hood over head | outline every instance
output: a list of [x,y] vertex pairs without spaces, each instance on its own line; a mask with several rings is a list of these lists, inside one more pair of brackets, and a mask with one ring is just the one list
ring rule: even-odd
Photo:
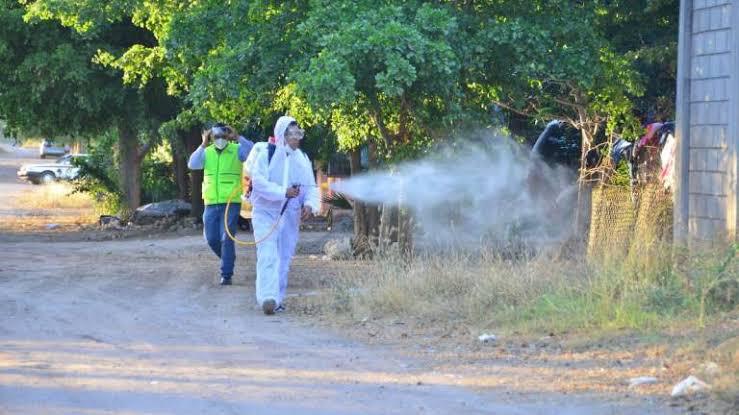
[[275,125],[274,131],[275,143],[277,146],[282,145],[282,146],[286,145],[285,138],[285,133],[290,123],[296,122],[295,118],[288,116],[281,116],[277,121]]

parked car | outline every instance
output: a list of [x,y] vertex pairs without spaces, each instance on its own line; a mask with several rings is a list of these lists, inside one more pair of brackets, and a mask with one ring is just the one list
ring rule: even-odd
[[17,174],[18,178],[29,181],[35,184],[46,184],[61,180],[73,180],[79,175],[79,168],[73,164],[73,160],[77,158],[84,158],[88,156],[84,154],[71,155],[67,154],[52,163],[26,164],[22,165]]
[[45,158],[48,156],[54,156],[59,157],[69,153],[70,149],[69,145],[65,145],[61,146],[59,145],[55,145],[51,141],[47,139],[43,139],[39,147],[40,158]]

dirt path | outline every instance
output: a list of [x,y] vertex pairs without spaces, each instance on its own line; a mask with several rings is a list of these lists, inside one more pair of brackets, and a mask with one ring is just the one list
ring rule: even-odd
[[[459,375],[427,371],[422,363],[402,359],[386,349],[361,345],[316,328],[288,313],[266,318],[254,307],[252,257],[249,250],[239,250],[236,285],[222,288],[216,284],[215,263],[198,235],[173,239],[153,239],[98,242],[0,242],[0,404],[1,414],[255,414],[271,412],[289,414],[450,414],[575,414],[656,413],[609,403],[544,394],[526,402],[510,402],[504,394],[478,393],[457,386]],[[309,290],[319,274],[325,279],[338,270],[327,262],[300,255],[295,264],[300,271],[293,280],[293,292]]]
[[38,157],[38,153],[30,149],[14,147],[4,142],[0,142],[0,193],[6,202],[0,208],[0,219],[4,216],[12,205],[9,201],[16,198],[26,191],[33,189],[33,185],[18,179],[16,174],[21,165],[25,163],[38,163],[46,161],[53,162],[53,160],[43,160]]
[[[496,389],[496,393],[465,388],[478,375],[452,367],[444,370],[426,360],[413,358],[387,347],[373,346],[350,340],[291,312],[267,318],[254,305],[254,250],[240,248],[237,255],[237,273],[234,287],[217,286],[216,261],[197,232],[111,241],[111,232],[70,232],[63,226],[52,232],[46,231],[46,223],[62,223],[67,212],[50,210],[39,213],[11,202],[35,187],[19,181],[14,174],[22,162],[34,161],[32,152],[5,146],[0,158],[0,264],[0,414],[303,414],[576,414],[671,413],[641,402],[627,404],[616,397],[576,397],[525,390],[518,384]],[[319,256],[325,233],[303,233],[290,282],[291,295],[308,295],[354,264],[322,261]]]

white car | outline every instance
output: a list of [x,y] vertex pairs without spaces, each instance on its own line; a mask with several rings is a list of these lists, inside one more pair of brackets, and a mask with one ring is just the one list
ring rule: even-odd
[[47,184],[59,180],[73,180],[79,175],[79,167],[72,165],[72,160],[78,158],[85,158],[89,155],[83,154],[76,154],[74,155],[66,155],[51,163],[27,164],[22,165],[17,174],[18,178],[30,181],[35,184]]
[[47,139],[43,139],[39,147],[39,154],[42,159],[48,156],[64,156],[70,152],[70,145],[55,145]]

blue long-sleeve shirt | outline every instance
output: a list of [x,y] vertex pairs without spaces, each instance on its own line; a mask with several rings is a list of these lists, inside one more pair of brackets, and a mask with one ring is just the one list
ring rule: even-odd
[[[201,145],[192,153],[188,161],[188,168],[192,170],[201,170],[204,168],[205,156],[205,148]],[[242,136],[239,136],[238,140],[239,142],[238,155],[239,161],[245,162],[254,144],[252,141],[246,139]]]

